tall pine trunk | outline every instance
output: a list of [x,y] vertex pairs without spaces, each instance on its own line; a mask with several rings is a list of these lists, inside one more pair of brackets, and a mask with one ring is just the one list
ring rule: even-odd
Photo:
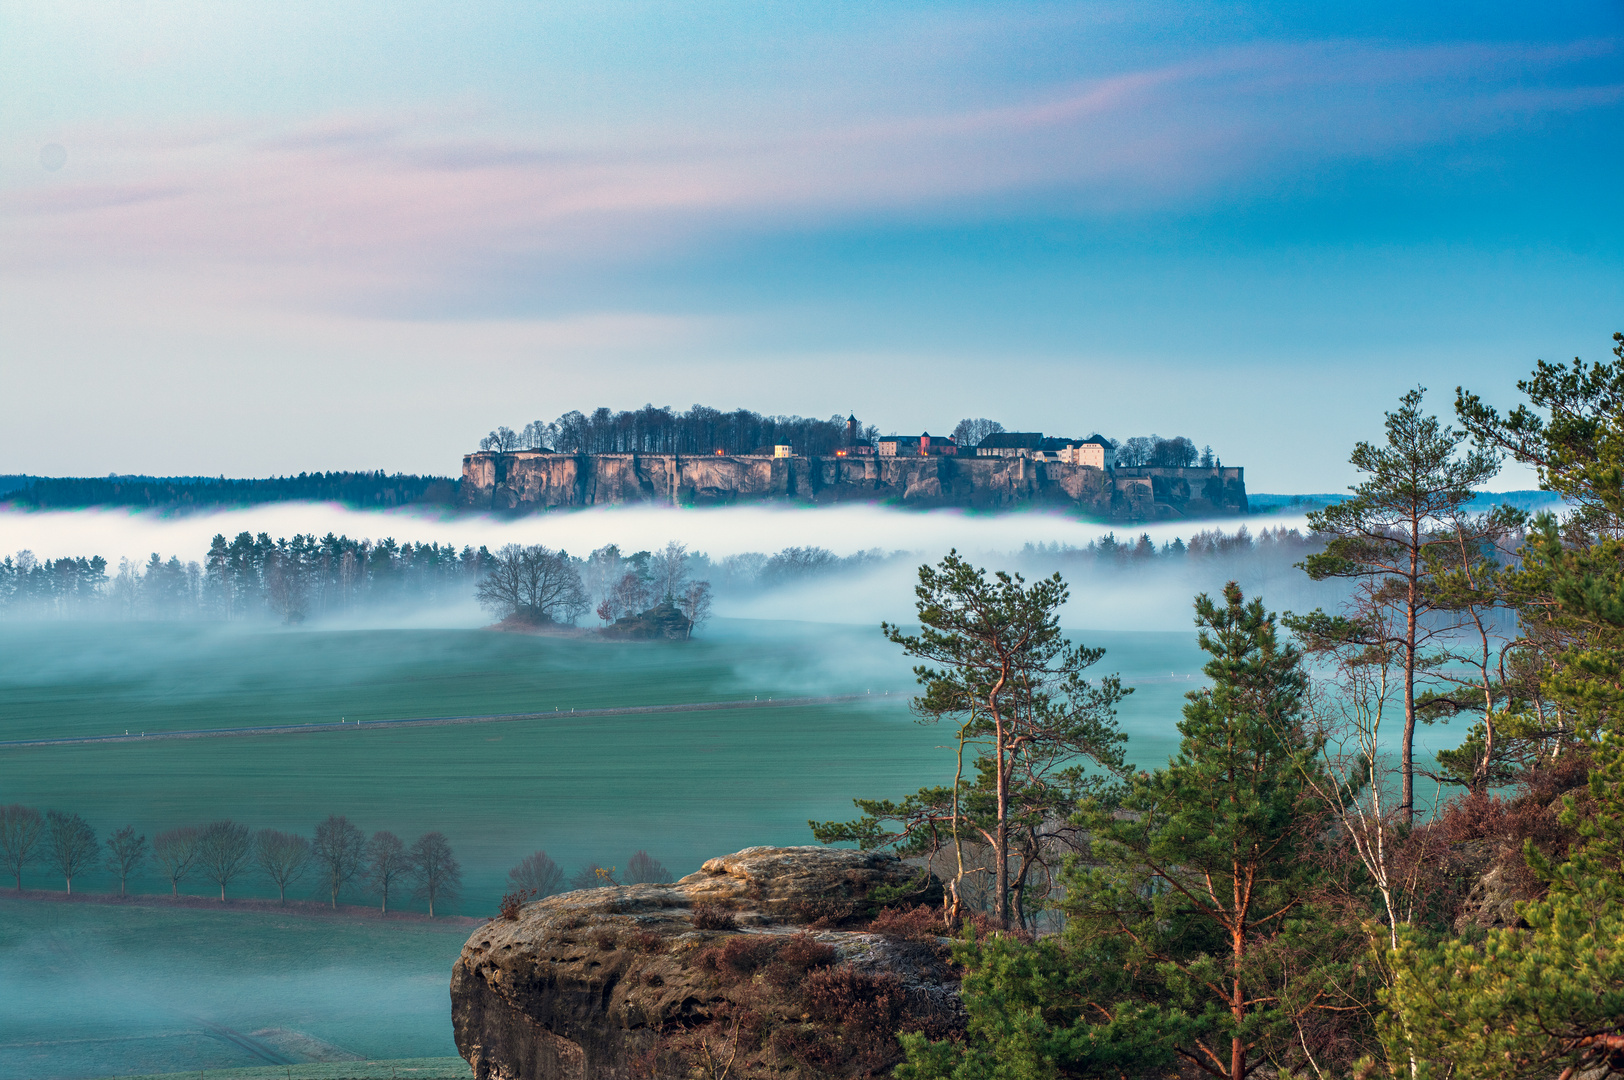
[[1406,583],[1406,623],[1404,673],[1404,709],[1405,719],[1401,752],[1401,779],[1402,785],[1400,815],[1405,825],[1413,824],[1414,806],[1414,759],[1413,752],[1416,721],[1415,694],[1420,568],[1420,522],[1418,517],[1411,516],[1411,544],[1408,555],[1409,567]]

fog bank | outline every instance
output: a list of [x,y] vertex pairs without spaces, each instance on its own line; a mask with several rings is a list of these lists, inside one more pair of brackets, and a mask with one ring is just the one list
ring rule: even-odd
[[515,518],[426,512],[419,510],[361,511],[329,503],[280,503],[210,514],[173,515],[110,509],[32,512],[0,510],[0,553],[29,549],[42,556],[101,555],[116,565],[120,558],[144,561],[152,552],[199,559],[215,534],[266,533],[273,537],[329,532],[379,539],[389,536],[495,548],[507,543],[543,544],[579,555],[611,542],[626,550],[652,549],[674,539],[715,559],[748,552],[773,552],[792,545],[817,545],[843,556],[874,548],[936,555],[956,546],[965,551],[1015,551],[1029,543],[1081,546],[1112,532],[1120,536],[1147,533],[1159,544],[1203,529],[1271,526],[1302,527],[1303,515],[1125,526],[1088,523],[1058,512],[1035,511],[989,514],[950,510],[917,511],[864,505],[807,508],[768,506],[714,508],[626,507],[596,508]]

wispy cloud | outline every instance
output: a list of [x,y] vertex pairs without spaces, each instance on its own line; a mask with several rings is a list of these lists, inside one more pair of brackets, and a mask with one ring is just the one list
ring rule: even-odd
[[1173,205],[1241,184],[1263,186],[1320,161],[1396,154],[1436,141],[1481,135],[1546,114],[1613,106],[1624,96],[1624,82],[1586,80],[1568,69],[1617,52],[1611,40],[1555,46],[1327,42],[1230,48],[1176,63],[1059,84],[1008,102],[937,111],[802,117],[696,115],[687,125],[658,132],[622,128],[585,140],[520,133],[472,110],[325,115],[294,123],[224,119],[179,131],[162,128],[86,131],[66,136],[77,168],[0,189],[0,273],[75,262],[261,267],[283,275],[279,287],[297,293],[300,274],[318,266],[325,298],[345,275],[355,290],[423,287],[492,262],[522,258],[564,263],[625,259],[723,227],[759,228],[891,211],[989,213],[997,206],[1053,203],[1084,212]]

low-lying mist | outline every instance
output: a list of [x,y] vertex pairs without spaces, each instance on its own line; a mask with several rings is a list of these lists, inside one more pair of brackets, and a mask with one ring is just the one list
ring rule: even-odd
[[910,618],[917,566],[956,548],[989,569],[1010,569],[1030,576],[1060,571],[1073,587],[1066,625],[1131,630],[1187,629],[1191,597],[1234,579],[1276,608],[1304,609],[1333,598],[1292,566],[1307,552],[1301,515],[1213,522],[1170,522],[1125,527],[1082,522],[1063,514],[1034,511],[994,514],[846,506],[821,508],[749,507],[678,510],[660,507],[618,507],[510,518],[415,511],[358,511],[331,504],[275,504],[212,514],[170,515],[128,511],[0,512],[0,549],[13,559],[102,558],[108,602],[98,607],[57,603],[47,611],[14,604],[13,615],[171,619],[188,613],[181,604],[137,603],[129,580],[120,600],[120,566],[136,579],[151,574],[156,553],[164,590],[176,597],[198,588],[211,539],[248,533],[276,539],[296,535],[366,538],[369,550],[433,544],[434,568],[409,574],[359,581],[368,602],[331,605],[313,613],[309,626],[474,627],[490,621],[474,601],[467,557],[511,543],[542,544],[582,557],[613,544],[624,556],[676,542],[688,547],[691,576],[713,582],[717,617],[871,624]]

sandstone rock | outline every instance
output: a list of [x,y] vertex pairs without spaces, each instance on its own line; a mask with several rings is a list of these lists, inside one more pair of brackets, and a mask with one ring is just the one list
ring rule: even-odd
[[[494,920],[472,934],[454,968],[450,990],[457,1047],[482,1080],[610,1080],[686,1074],[682,1056],[714,1031],[716,1044],[746,1047],[734,1076],[771,1075],[781,1060],[798,1076],[867,1076],[896,1045],[889,1031],[864,1057],[855,1053],[850,1018],[827,1013],[843,987],[878,988],[890,997],[862,1007],[891,1008],[904,1025],[939,1033],[963,1026],[956,981],[939,944],[832,927],[867,914],[880,887],[918,886],[917,872],[889,854],[810,847],[756,847],[706,862],[702,870],[670,885],[634,885],[572,892],[527,904],[516,921]],[[825,983],[823,1003],[801,999],[802,987],[786,984],[785,973],[806,984]],[[794,945],[803,968],[764,966]],[[940,885],[931,880],[923,899],[939,899]],[[823,959],[807,962],[809,950]]]
[[1094,516],[1128,521],[1247,513],[1243,469],[1134,467],[1105,471],[1081,465],[997,457],[799,457],[778,459],[758,455],[558,454],[544,451],[476,452],[465,456],[458,498],[466,508],[524,512],[562,507],[638,503],[711,505],[763,499],[818,504],[852,501],[893,501],[916,507],[953,506],[992,510],[1031,505],[1066,507]]
[[692,622],[672,603],[667,601],[641,613],[620,618],[616,622],[600,631],[603,637],[632,640],[684,640],[691,636]]
[[1525,898],[1502,866],[1496,865],[1480,876],[1469,892],[1464,902],[1462,911],[1453,924],[1456,933],[1462,933],[1469,925],[1488,929],[1497,929],[1525,926],[1516,909],[1517,902]]

